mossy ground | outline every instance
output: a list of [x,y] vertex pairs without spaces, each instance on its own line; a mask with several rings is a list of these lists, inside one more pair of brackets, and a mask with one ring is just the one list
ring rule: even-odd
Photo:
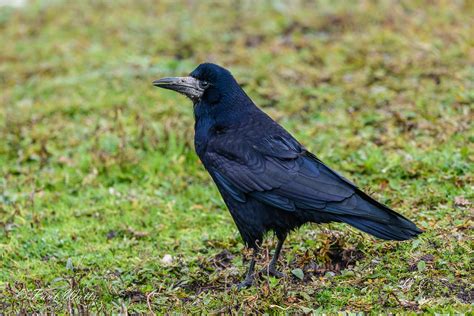
[[[57,1],[32,1],[20,9],[0,8],[0,230],[0,312],[68,312],[75,311],[144,313],[239,312],[300,313],[350,311],[396,312],[470,312],[473,300],[473,200],[474,6],[472,1],[297,1],[214,1]],[[214,185],[193,152],[193,118],[191,102],[174,93],[153,88],[150,81],[165,76],[187,74],[202,61],[213,61],[228,67],[255,101],[324,161],[415,222],[426,231],[419,239],[405,242],[382,242],[342,224],[308,225],[291,235],[285,246],[279,267],[289,275],[288,279],[261,278],[257,286],[240,292],[230,286],[242,279],[249,256]],[[267,261],[275,240],[268,236],[260,263]]]

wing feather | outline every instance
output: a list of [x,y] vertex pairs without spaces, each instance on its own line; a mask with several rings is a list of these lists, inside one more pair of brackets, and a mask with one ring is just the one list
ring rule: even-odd
[[[242,141],[233,142],[228,139],[214,142],[206,154],[206,159],[209,163],[210,172],[226,191],[237,201],[244,202],[245,195],[249,195],[265,203],[287,211],[293,211],[297,208],[310,209],[324,209],[329,202],[340,202],[354,195],[354,189],[348,180],[343,179],[308,152],[292,138],[277,136],[247,143]],[[333,212],[338,213],[335,209]]]

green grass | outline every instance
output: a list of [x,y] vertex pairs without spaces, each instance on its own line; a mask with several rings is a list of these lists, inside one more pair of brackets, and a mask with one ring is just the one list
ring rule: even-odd
[[[217,313],[240,312],[298,313],[343,311],[471,313],[474,299],[473,239],[474,131],[473,127],[474,81],[474,6],[472,1],[385,1],[318,1],[289,1],[232,2],[170,1],[36,1],[19,10],[0,7],[0,312],[66,312],[80,309],[95,312]],[[192,104],[180,95],[151,87],[152,79],[189,73],[202,61],[214,61],[229,68],[253,99],[324,161],[427,230],[419,239],[405,242],[382,242],[342,224],[308,225],[293,234],[285,245],[279,267],[291,276],[286,279],[262,278],[254,288],[239,292],[230,287],[242,278],[250,257],[214,185],[194,153]],[[276,241],[269,235],[260,264],[265,262]],[[294,269],[303,269],[303,281],[292,274]]]

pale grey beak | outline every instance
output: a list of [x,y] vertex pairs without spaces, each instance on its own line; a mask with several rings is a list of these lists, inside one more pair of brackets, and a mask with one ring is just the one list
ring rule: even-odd
[[189,76],[187,77],[168,77],[153,81],[153,85],[159,87],[166,89],[173,90],[180,93],[185,95],[190,98],[193,102],[197,102],[201,97],[204,93],[205,89],[201,87],[199,80]]

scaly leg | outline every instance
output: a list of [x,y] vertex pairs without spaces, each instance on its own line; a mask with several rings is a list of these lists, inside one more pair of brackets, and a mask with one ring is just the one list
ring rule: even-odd
[[253,248],[253,253],[251,261],[245,278],[240,284],[239,282],[238,288],[239,290],[245,288],[252,286],[254,279],[254,272],[256,260],[256,256],[257,257],[259,252],[259,248],[258,245]]
[[286,235],[282,235],[284,236],[278,237],[278,243],[276,247],[275,252],[272,259],[267,268],[263,269],[259,272],[266,275],[270,275],[279,278],[285,277],[285,273],[279,272],[276,268],[276,263],[278,262],[278,258],[280,254],[283,244],[286,238]]

